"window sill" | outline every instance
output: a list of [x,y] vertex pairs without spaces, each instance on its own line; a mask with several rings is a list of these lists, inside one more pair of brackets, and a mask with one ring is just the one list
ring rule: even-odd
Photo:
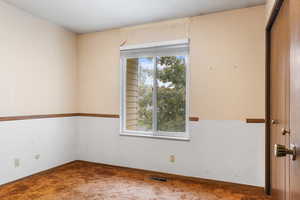
[[164,136],[159,136],[147,135],[143,134],[131,133],[127,133],[122,132],[121,131],[120,136],[138,137],[149,138],[157,139],[170,140],[185,141],[190,141],[190,137],[180,137]]

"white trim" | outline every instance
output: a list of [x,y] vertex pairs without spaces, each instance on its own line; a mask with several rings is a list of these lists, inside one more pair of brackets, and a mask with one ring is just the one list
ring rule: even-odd
[[153,124],[152,122],[153,130],[153,135],[156,136],[157,136],[157,105],[157,57],[154,57],[153,75],[153,82],[152,99],[152,112],[153,120],[152,118]]
[[148,43],[133,45],[129,45],[121,46],[120,49],[121,51],[128,50],[138,49],[149,48],[158,47],[169,46],[178,45],[189,44],[189,39],[182,39],[180,40],[167,41],[155,42]]
[[124,85],[124,67],[125,69],[124,64],[125,64],[124,60],[125,58],[121,56],[120,57],[120,80],[119,84],[120,88],[120,103],[119,101],[120,107],[120,132],[122,132],[124,124],[123,119],[124,121],[124,107],[123,109],[124,103],[124,87],[123,89]]
[[155,135],[141,134],[126,132],[121,132],[120,135],[123,136],[140,137],[146,138],[161,139],[173,140],[184,141],[190,141],[190,137],[177,137],[167,136]]
[[190,53],[188,50],[186,57],[186,75],[186,120],[185,133],[188,138],[192,137],[190,135],[189,121],[190,122],[189,118],[190,116],[190,84],[191,77],[190,68]]

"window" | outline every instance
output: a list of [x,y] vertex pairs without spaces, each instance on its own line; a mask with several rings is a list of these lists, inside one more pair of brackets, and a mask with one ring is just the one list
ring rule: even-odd
[[188,139],[188,132],[187,128],[188,116],[187,80],[188,62],[188,41],[179,41],[167,42],[160,45],[154,43],[146,45],[126,47],[121,48],[122,87],[121,120],[121,134],[125,135],[144,136],[169,138],[184,139]]

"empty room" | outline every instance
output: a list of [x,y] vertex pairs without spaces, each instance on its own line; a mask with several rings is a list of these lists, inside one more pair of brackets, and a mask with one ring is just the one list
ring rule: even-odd
[[300,200],[300,56],[300,0],[294,0],[126,0],[0,0],[0,200]]

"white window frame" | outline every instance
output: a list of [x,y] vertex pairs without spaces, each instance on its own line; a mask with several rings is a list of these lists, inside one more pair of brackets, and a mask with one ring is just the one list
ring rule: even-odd
[[[147,137],[152,138],[167,139],[188,141],[190,140],[189,127],[189,111],[190,99],[189,97],[190,79],[189,51],[187,51],[185,55],[181,53],[177,55],[182,55],[186,56],[186,114],[185,132],[174,132],[154,131],[158,128],[153,127],[153,131],[145,132],[146,131],[140,131],[126,130],[126,80],[127,70],[126,63],[127,59],[131,58],[148,57],[152,57],[156,60],[153,62],[155,66],[157,65],[157,56],[164,56],[166,55],[154,54],[148,54],[146,53],[141,56],[134,56],[136,55],[128,56],[124,56],[121,52],[120,63],[120,75],[121,79],[120,84],[120,106],[121,110],[120,121],[120,135],[124,136]],[[184,45],[189,46],[189,39],[184,39],[180,40],[161,42],[157,42],[149,43],[138,45],[131,45],[120,47],[120,51],[129,50],[135,50],[139,51],[148,48],[157,48],[169,46]],[[155,86],[156,82],[156,77],[153,78],[154,83],[153,100],[154,108],[156,103],[156,94],[157,87]],[[153,112],[153,126],[157,126],[155,122],[157,122],[156,116],[158,116]],[[176,56],[176,54],[172,54],[172,56]],[[156,70],[156,66],[154,69]]]

